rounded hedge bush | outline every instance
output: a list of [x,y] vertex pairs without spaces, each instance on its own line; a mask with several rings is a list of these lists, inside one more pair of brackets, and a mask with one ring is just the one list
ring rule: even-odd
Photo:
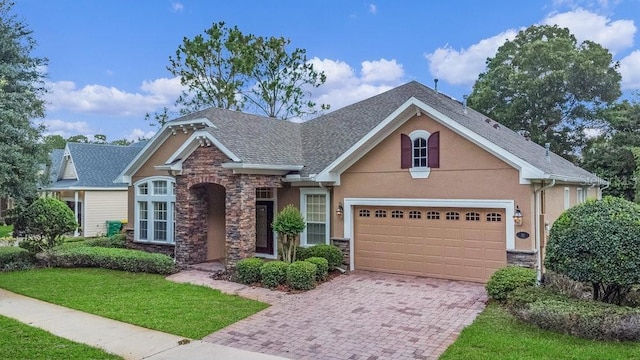
[[575,299],[549,291],[544,288],[531,287],[518,289],[509,294],[508,308],[514,316],[539,328],[593,340],[616,341],[640,341],[640,309],[618,306],[597,301]]
[[289,263],[282,261],[272,261],[264,263],[260,271],[263,286],[270,288],[274,288],[286,282],[287,271]]
[[261,259],[257,258],[247,258],[239,261],[236,266],[236,273],[237,281],[241,283],[247,284],[251,284],[256,282],[260,282],[261,278],[261,268],[265,262]]
[[93,247],[83,246],[78,246],[74,247],[59,248],[38,254],[39,259],[45,266],[71,268],[78,267],[96,267],[133,272],[141,272],[163,274],[170,274],[175,272],[175,267],[173,259],[166,255],[136,250],[112,248]]
[[287,273],[287,283],[291,289],[306,290],[313,289],[315,286],[316,269],[316,265],[310,262],[302,261],[295,261],[288,266]]
[[33,266],[35,262],[34,255],[27,250],[22,248],[16,247],[6,247],[2,246],[4,247],[0,247],[0,271],[4,270],[8,270],[21,269],[27,267]]
[[297,256],[299,260],[304,260],[311,257],[318,257],[325,258],[328,262],[329,269],[332,270],[342,265],[343,260],[343,256],[342,252],[338,247],[331,245],[322,244],[320,245],[316,245],[306,248],[301,255]]
[[554,222],[546,249],[545,266],[550,270],[567,276],[573,280],[581,282],[590,282],[593,286],[593,298],[612,303],[620,303],[633,284],[640,284],[640,205],[620,198],[607,197],[602,200],[583,203],[567,210]]
[[323,281],[327,278],[328,274],[328,268],[329,270],[328,262],[325,258],[319,257],[310,257],[303,261],[306,261],[312,263],[316,265],[316,275],[315,277],[317,281]]
[[61,243],[63,235],[76,229],[77,225],[74,213],[65,203],[57,199],[49,197],[44,197],[36,200],[27,208],[24,214],[26,218],[27,236],[29,240],[36,242],[37,246],[44,250],[49,249]]
[[517,266],[507,266],[507,267],[497,270],[489,279],[485,287],[490,298],[499,301],[505,301],[510,293],[518,288],[535,286],[536,282],[536,275],[535,270]]

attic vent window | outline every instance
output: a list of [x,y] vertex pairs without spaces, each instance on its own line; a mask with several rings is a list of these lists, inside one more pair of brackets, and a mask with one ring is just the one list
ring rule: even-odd
[[424,130],[416,130],[407,135],[401,133],[401,169],[409,169],[412,178],[428,178],[432,168],[439,168],[439,132],[430,133]]

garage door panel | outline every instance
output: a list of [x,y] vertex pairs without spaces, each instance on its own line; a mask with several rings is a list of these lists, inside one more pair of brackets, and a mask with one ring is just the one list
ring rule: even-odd
[[[355,257],[355,268],[360,269],[462,280],[485,282],[493,272],[506,264],[504,210],[500,209],[471,209],[376,207],[357,207],[355,213],[354,233]],[[459,216],[458,220],[446,220],[446,212],[457,212]],[[376,210],[386,210],[387,217],[378,219],[374,216]],[[498,213],[500,221],[487,221],[488,213]],[[418,210],[421,215],[420,219],[408,217],[411,210]],[[360,208],[369,210],[370,217],[358,217]],[[432,215],[433,219],[428,219],[428,214]],[[439,218],[435,218],[439,212]]]

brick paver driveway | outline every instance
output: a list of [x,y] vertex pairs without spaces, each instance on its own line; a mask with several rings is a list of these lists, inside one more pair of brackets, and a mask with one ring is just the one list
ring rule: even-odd
[[[200,283],[244,296],[258,299],[273,304],[270,308],[205,337],[204,340],[224,345],[297,359],[436,359],[456,338],[461,330],[473,321],[477,314],[484,309],[486,295],[483,285],[471,283],[358,271],[337,278],[309,292],[298,294],[284,294],[279,292],[246,287],[236,284],[206,279]],[[196,275],[192,271],[175,275],[172,280],[185,281]]]

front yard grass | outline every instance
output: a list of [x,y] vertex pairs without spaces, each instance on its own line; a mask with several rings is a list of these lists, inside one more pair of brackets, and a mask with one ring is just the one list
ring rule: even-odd
[[490,304],[476,319],[472,324],[463,330],[455,343],[451,345],[441,357],[440,360],[463,359],[598,359],[630,359],[637,358],[640,353],[640,343],[624,343],[592,341],[542,330],[513,318],[507,311],[496,304]]
[[0,315],[0,359],[29,359],[33,360],[44,359],[67,359],[71,360],[98,359],[122,359],[121,357],[107,353],[99,349],[58,337],[40,329],[29,326],[15,320]]
[[0,238],[4,237],[8,237],[11,232],[12,234],[13,228],[13,226],[11,225],[1,225],[0,228]]
[[142,273],[134,273],[96,268],[82,269],[47,268],[43,269],[0,273],[0,287],[20,294],[74,309],[156,330],[194,339],[198,339],[238,321],[266,308],[267,304],[226,294],[203,286],[173,283],[159,275]]

